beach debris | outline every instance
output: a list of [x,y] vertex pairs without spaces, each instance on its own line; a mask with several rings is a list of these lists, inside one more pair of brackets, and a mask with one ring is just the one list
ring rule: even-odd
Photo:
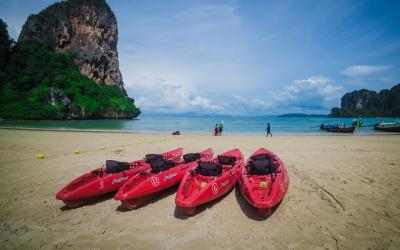
[[45,159],[45,155],[42,153],[40,153],[36,155],[37,159]]
[[138,141],[137,144],[143,144],[143,141]]
[[122,147],[125,147],[127,145],[123,143],[119,145]]
[[80,154],[82,152],[79,150],[74,150],[74,154]]
[[106,148],[105,146],[102,146],[98,149],[103,150],[107,149]]
[[181,132],[179,130],[177,131],[172,132],[172,135],[181,135]]

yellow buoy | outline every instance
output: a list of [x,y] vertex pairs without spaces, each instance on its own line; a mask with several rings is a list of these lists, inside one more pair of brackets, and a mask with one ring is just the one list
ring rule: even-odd
[[44,159],[45,157],[45,155],[41,153],[40,153],[36,155],[38,159]]
[[103,150],[107,149],[103,146],[102,146],[98,149]]
[[80,154],[80,150],[74,150],[74,154]]

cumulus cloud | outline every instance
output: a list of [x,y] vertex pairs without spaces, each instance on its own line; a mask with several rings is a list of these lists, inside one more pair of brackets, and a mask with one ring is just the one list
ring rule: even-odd
[[233,98],[235,103],[238,104],[244,105],[247,107],[254,109],[263,109],[267,108],[271,106],[271,103],[260,99],[258,98],[247,98],[243,96],[239,95],[232,95]]
[[343,87],[334,85],[332,80],[330,78],[319,76],[314,76],[306,79],[293,81],[290,85],[284,87],[283,90],[278,92],[274,91],[268,91],[269,95],[274,102],[276,108],[288,107],[308,109],[313,110],[327,110],[337,104],[344,91]]
[[211,100],[203,96],[194,94],[194,91],[189,90],[187,87],[174,83],[170,83],[162,79],[152,78],[152,80],[149,79],[145,80],[138,84],[129,84],[128,91],[129,93],[133,88],[136,98],[135,102],[144,112],[159,113],[185,113],[189,112],[200,113],[220,113],[224,110],[223,106],[212,102]]
[[229,98],[222,100],[216,100],[211,97],[200,94],[191,87],[169,82],[163,79],[155,78],[140,78],[137,84],[133,83],[127,84],[129,93],[136,98],[136,102],[142,111],[152,113],[186,113],[209,114],[253,115],[258,115],[297,112],[314,113],[326,112],[335,106],[340,105],[340,99],[344,92],[343,87],[333,83],[330,78],[319,76],[314,76],[306,79],[297,80],[277,91],[267,91],[263,94],[263,98],[238,94],[232,94]]
[[283,91],[279,92],[270,92],[272,98],[279,102],[281,106],[284,105],[288,106],[307,107],[314,109],[328,109],[332,107],[339,100],[342,95],[344,90],[342,86],[336,86],[330,78],[319,76],[315,76],[302,80],[296,80],[292,82],[289,86],[284,87]]
[[361,76],[374,74],[382,72],[387,70],[393,67],[393,65],[356,65],[348,67],[347,68],[341,71],[341,73],[347,76]]
[[326,112],[334,106],[337,106],[344,91],[342,86],[335,85],[330,78],[319,76],[314,76],[306,79],[297,80],[277,91],[268,91],[263,99],[238,95],[232,95],[232,99],[228,106],[225,107],[225,110],[233,114],[248,114],[253,115],[274,114],[295,112],[316,113]]

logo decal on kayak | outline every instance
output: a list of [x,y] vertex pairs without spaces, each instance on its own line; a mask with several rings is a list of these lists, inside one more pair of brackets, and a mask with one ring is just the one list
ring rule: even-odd
[[262,188],[267,188],[268,186],[268,182],[266,181],[260,181],[259,185],[261,189]]
[[218,185],[215,183],[213,183],[212,186],[212,192],[215,194],[219,193],[218,192]]
[[159,181],[158,177],[152,177],[151,180],[152,185],[154,186],[158,186],[160,181]]
[[225,180],[227,181],[222,182],[220,185],[221,188],[225,187],[229,182],[229,180]]
[[104,183],[103,179],[100,183],[100,188],[99,186],[100,190],[104,189]]
[[129,178],[126,176],[125,176],[115,179],[112,180],[112,184],[120,183],[127,180]]
[[173,177],[177,176],[177,173],[172,173],[170,174],[165,176],[164,179],[164,180],[168,180],[173,178]]

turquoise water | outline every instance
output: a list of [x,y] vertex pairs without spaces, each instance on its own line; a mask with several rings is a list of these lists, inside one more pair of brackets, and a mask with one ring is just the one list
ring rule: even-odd
[[[250,134],[265,134],[266,122],[271,122],[271,130],[273,134],[309,134],[328,133],[319,130],[319,125],[323,123],[335,124],[340,123],[346,123],[349,127],[353,118],[304,117],[281,117],[273,116],[251,117],[213,116],[163,116],[141,115],[138,119],[126,120],[84,120],[62,121],[8,121],[6,120],[0,121],[0,127],[18,127],[37,128],[60,129],[105,130],[121,130],[139,132],[154,132],[169,133],[173,131],[179,130],[183,133],[213,133],[213,128],[215,124],[223,121],[224,125],[224,133],[233,134],[231,133]],[[397,118],[363,118],[364,124],[374,124],[382,120],[386,122],[393,122]],[[368,126],[357,129],[357,133],[380,133],[373,130],[373,126]]]

